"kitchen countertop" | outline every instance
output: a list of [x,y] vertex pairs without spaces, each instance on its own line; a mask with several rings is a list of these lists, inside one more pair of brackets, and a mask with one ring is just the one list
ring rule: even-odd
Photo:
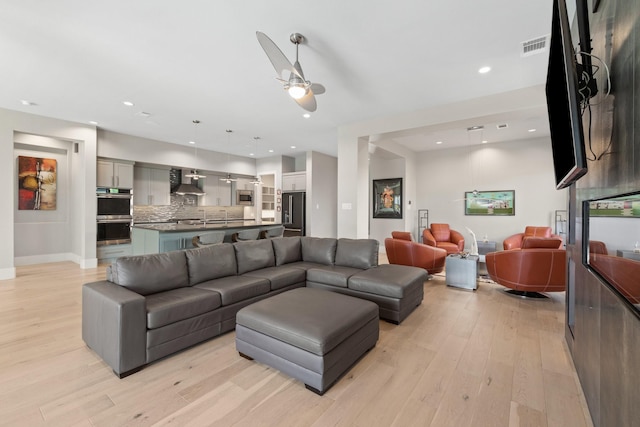
[[243,228],[251,228],[278,225],[280,224],[271,221],[251,220],[229,220],[228,222],[222,221],[213,221],[204,223],[200,221],[193,221],[193,223],[189,223],[189,221],[185,221],[165,223],[145,223],[133,224],[133,227],[142,229],[153,230],[161,232],[178,232],[203,230],[226,229],[232,228],[236,229]]

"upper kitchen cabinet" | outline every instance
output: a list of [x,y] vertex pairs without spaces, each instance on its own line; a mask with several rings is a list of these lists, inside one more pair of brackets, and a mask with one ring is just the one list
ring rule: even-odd
[[108,187],[129,189],[133,188],[134,180],[134,170],[132,163],[128,163],[101,159],[97,159],[97,172],[96,183],[97,187]]
[[133,197],[134,205],[170,205],[170,173],[169,169],[164,169],[145,167],[140,167],[136,166],[134,169],[134,187]]
[[220,180],[221,176],[209,175],[204,181],[203,191],[206,193],[203,197],[203,206],[231,206],[231,184]]
[[301,172],[283,173],[282,176],[282,187],[283,191],[306,191],[306,171]]

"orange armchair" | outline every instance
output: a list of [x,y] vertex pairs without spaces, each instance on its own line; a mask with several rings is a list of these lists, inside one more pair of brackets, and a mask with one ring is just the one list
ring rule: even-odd
[[640,282],[637,277],[640,277],[640,262],[632,259],[625,258],[598,253],[592,253],[589,262],[591,266],[595,269],[613,286],[626,298],[633,304],[640,304]]
[[485,257],[487,271],[492,281],[511,289],[507,292],[522,296],[535,297],[545,297],[538,292],[561,292],[566,290],[566,250],[555,248],[557,241],[562,239],[546,238],[531,238],[526,243],[529,248],[509,250],[488,253]]
[[395,264],[413,266],[425,269],[430,274],[438,273],[443,271],[447,254],[446,250],[403,239],[385,238],[385,245],[386,253],[390,264]]
[[464,250],[464,238],[462,234],[454,230],[450,229],[448,224],[444,224],[432,223],[430,229],[424,229],[422,237],[424,244],[435,247],[445,249],[448,254],[453,254],[461,252]]
[[506,238],[503,242],[503,246],[504,250],[517,249],[522,248],[523,240],[530,237],[553,238],[560,239],[558,249],[562,249],[562,240],[559,235],[552,234],[551,227],[543,226],[527,226],[524,232],[515,234]]
[[392,234],[392,238],[397,239],[405,240],[410,241],[414,241],[410,232],[402,231],[394,231],[390,234]]

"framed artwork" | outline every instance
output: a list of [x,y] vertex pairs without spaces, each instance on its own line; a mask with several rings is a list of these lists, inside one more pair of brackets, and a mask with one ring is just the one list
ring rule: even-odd
[[373,218],[381,218],[402,219],[402,178],[394,178],[392,179],[383,179],[373,180]]
[[620,197],[593,201],[589,201],[589,208],[588,212],[590,217],[610,217],[633,218],[640,218],[640,195],[632,195],[625,197]]
[[36,157],[18,156],[18,210],[56,210],[57,190],[57,161],[54,159],[49,159]]
[[515,190],[497,191],[479,191],[475,190],[464,193],[464,197],[465,215],[485,215],[494,216],[515,215]]

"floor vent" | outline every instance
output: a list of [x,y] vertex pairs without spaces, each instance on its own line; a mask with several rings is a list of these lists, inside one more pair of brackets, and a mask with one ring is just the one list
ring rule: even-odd
[[522,47],[521,56],[524,57],[533,55],[541,53],[547,50],[548,41],[549,35],[540,37],[522,42]]

